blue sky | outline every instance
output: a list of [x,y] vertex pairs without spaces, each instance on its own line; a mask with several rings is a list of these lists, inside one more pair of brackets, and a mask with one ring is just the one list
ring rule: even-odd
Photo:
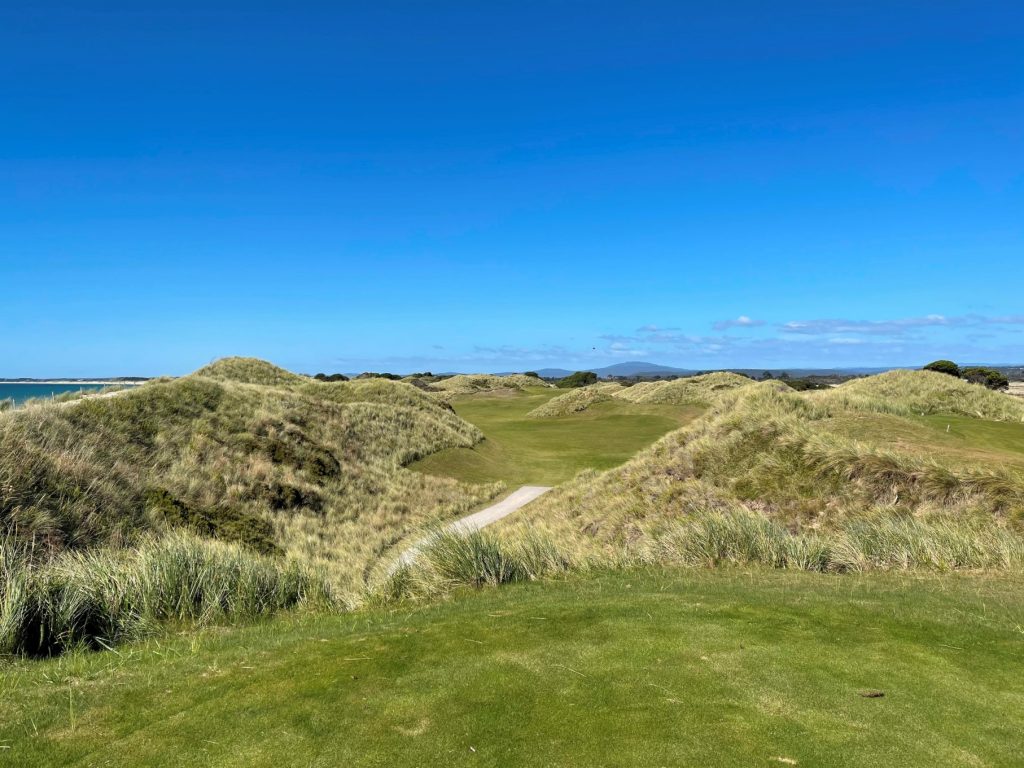
[[974,362],[1024,362],[1024,4],[1017,2],[697,3],[657,2],[161,3],[15,3],[0,2],[0,376],[178,374],[228,354],[258,355],[296,370],[502,370],[600,365],[637,358],[695,368],[921,364],[939,356]]

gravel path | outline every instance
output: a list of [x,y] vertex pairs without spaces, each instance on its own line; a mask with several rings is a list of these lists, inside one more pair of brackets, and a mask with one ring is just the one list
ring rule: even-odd
[[[467,532],[478,530],[507,516],[549,491],[551,487],[535,486],[522,486],[511,494],[500,501],[482,510],[455,521],[445,526],[443,530],[458,532]],[[421,541],[407,549],[400,557],[395,560],[389,568],[390,573],[405,565],[412,563],[419,554],[425,541]]]

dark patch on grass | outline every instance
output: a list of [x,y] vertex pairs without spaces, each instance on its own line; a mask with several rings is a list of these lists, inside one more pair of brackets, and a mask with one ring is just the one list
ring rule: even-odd
[[[183,528],[199,535],[241,544],[259,553],[269,555],[283,555],[283,551],[274,542],[273,527],[269,522],[243,510],[232,507],[204,508],[191,506],[162,488],[152,488],[146,492],[146,505],[148,510],[174,527]],[[283,490],[277,489],[278,496],[288,497]]]

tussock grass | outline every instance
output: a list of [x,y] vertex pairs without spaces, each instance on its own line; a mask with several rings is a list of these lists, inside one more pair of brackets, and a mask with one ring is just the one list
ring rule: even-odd
[[695,515],[651,536],[636,557],[642,562],[696,566],[753,565],[821,572],[924,569],[943,571],[991,569],[1024,572],[1024,538],[1004,529],[951,519],[928,521],[897,517],[848,521],[836,530],[793,532],[762,514],[742,508],[730,513],[714,512]]
[[643,566],[723,567],[750,566],[827,573],[909,570],[953,571],[958,570],[997,570],[1024,574],[1024,537],[1005,529],[957,519],[926,520],[894,516],[848,520],[835,528],[792,531],[764,514],[736,504],[726,508],[703,508],[675,521],[659,520],[636,527],[631,535],[600,547],[580,546],[580,540],[526,526],[512,526],[499,533],[447,531],[435,534],[416,560],[393,571],[364,594],[365,604],[380,606],[407,600],[424,600],[446,595],[459,588],[493,586],[552,577],[572,571],[595,571]]
[[389,573],[366,593],[365,600],[370,605],[383,605],[404,600],[422,600],[445,595],[458,588],[492,586],[534,580],[566,572],[575,566],[572,559],[548,537],[529,532],[515,537],[503,537],[481,530],[465,531],[443,530],[434,533],[420,551],[416,559]]
[[602,385],[594,385],[590,387],[575,388],[555,397],[525,414],[531,418],[555,418],[581,412],[585,410],[596,403],[610,401],[613,397],[605,391],[598,388]]
[[723,393],[750,385],[752,380],[743,376],[727,372],[716,372],[683,378],[668,381],[644,382],[616,391],[615,396],[635,403],[684,405],[689,404],[707,405],[713,402]]
[[71,551],[40,561],[12,542],[0,543],[0,654],[53,655],[76,647],[99,648],[141,638],[167,622],[199,625],[248,620],[299,606],[328,607],[335,602],[324,576],[296,562],[258,556],[238,546],[182,534],[173,534],[158,538],[148,538],[132,549]]

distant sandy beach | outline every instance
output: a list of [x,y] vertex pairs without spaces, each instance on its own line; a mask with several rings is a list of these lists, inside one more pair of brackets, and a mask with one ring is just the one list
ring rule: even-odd
[[67,379],[44,379],[20,380],[0,379],[0,384],[7,385],[46,385],[50,384],[67,385],[114,386],[112,385],[137,386],[146,382],[138,381],[129,381],[94,379],[81,380]]

